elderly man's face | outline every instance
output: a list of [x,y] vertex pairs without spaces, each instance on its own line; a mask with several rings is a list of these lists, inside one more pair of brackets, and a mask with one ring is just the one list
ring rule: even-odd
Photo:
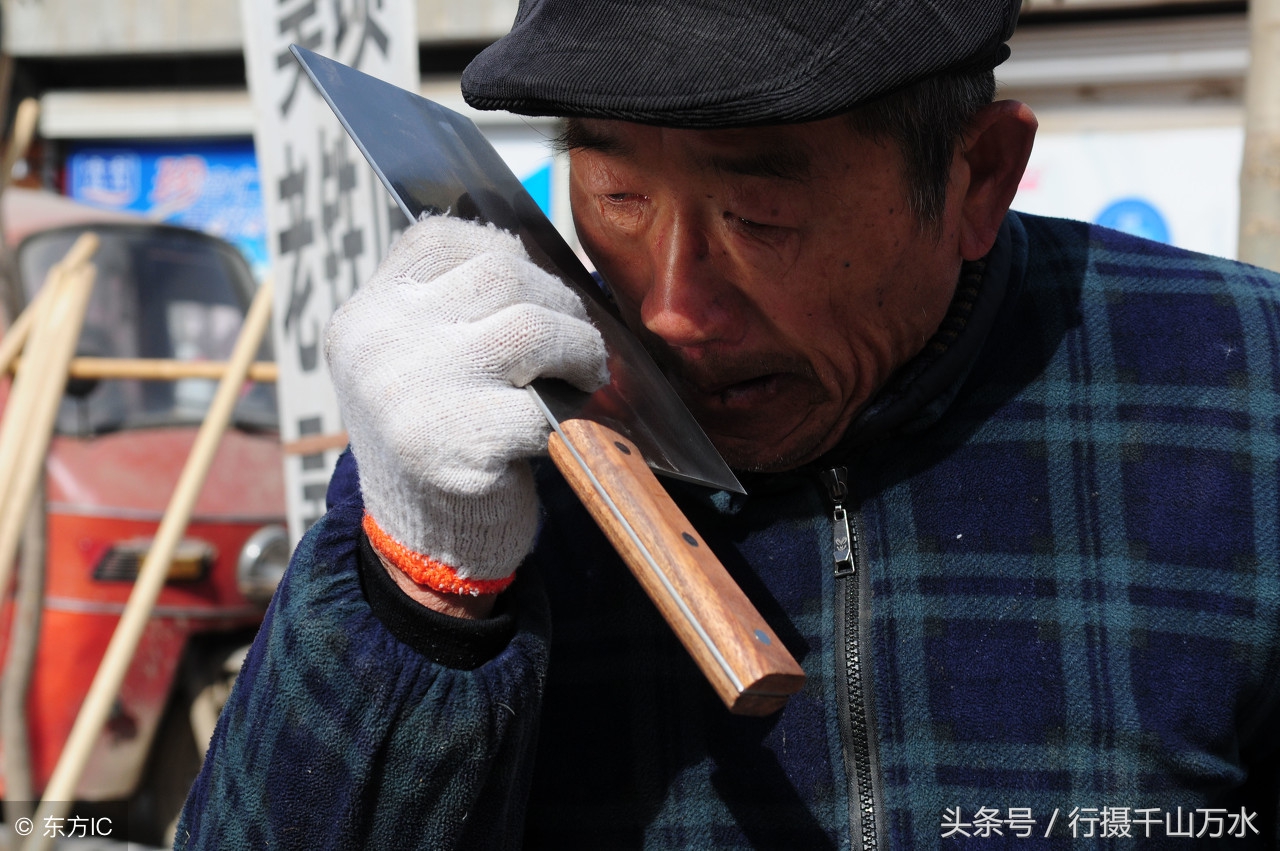
[[726,131],[673,130],[612,121],[576,120],[571,129],[571,197],[577,228],[585,250],[612,287],[627,323],[641,336],[729,464],[741,469],[781,470],[812,460],[835,444],[862,405],[900,365],[920,351],[940,323],[952,298],[962,258],[956,235],[956,204],[949,201],[940,233],[924,231],[907,206],[900,154],[894,145],[867,140],[838,118],[809,124]]

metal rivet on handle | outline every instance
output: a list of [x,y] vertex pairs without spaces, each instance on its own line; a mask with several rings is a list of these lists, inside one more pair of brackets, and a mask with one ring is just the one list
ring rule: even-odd
[[771,645],[771,639],[763,630],[757,629],[754,633],[758,640],[766,645]]
[[687,543],[691,546],[696,547],[699,545],[697,539],[691,534],[687,532],[683,532],[682,536],[686,543]]
[[615,441],[615,445],[623,454],[630,455],[631,451],[628,446],[619,441]]

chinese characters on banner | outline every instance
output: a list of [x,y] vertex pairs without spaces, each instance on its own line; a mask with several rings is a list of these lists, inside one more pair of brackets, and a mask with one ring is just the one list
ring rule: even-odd
[[247,74],[255,115],[255,138],[275,289],[273,324],[275,351],[280,373],[278,389],[290,534],[294,541],[324,513],[324,498],[330,474],[345,441],[336,401],[322,354],[322,332],[328,317],[374,269],[405,220],[288,49],[294,43],[414,92],[418,86],[416,3],[375,0],[241,0]]

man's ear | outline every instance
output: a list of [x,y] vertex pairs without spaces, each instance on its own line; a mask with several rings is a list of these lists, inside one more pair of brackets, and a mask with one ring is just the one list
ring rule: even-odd
[[1015,195],[1030,155],[1038,122],[1029,107],[1017,101],[1000,101],[982,107],[963,136],[958,157],[962,175],[967,174],[967,179],[959,188],[963,193],[960,203],[960,252],[965,260],[976,260],[986,255],[993,245],[1001,223]]

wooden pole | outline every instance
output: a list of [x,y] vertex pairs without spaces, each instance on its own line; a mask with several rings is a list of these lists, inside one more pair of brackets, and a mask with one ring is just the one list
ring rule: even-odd
[[[20,588],[14,603],[0,702],[0,743],[3,747],[5,788],[4,817],[11,826],[19,817],[30,816],[35,796],[30,747],[27,700],[34,667],[44,591],[45,561],[46,504],[43,477],[37,473],[31,494],[25,501],[29,505],[23,532]],[[15,163],[27,153],[34,135],[39,110],[37,101],[28,98],[18,106],[13,132],[0,164],[0,196],[12,182]],[[59,278],[56,286],[46,286],[36,301],[42,302],[38,309],[24,312],[25,323],[11,327],[0,342],[0,377],[8,370],[7,364],[23,347],[37,312],[44,314],[57,291],[64,289]],[[3,237],[4,223],[0,216],[0,283],[17,295],[18,281],[11,252]],[[0,57],[0,115],[7,106],[12,70],[12,58],[6,54]],[[17,511],[22,499],[13,493],[11,477],[6,477],[2,492],[15,503],[12,510]],[[0,562],[0,600],[8,586],[6,568],[11,559]],[[87,262],[86,246],[82,246],[72,265]],[[7,506],[0,499],[0,516]],[[18,431],[28,431],[14,425],[15,439]],[[20,295],[14,304],[21,304]]]
[[[16,471],[20,457],[26,452],[38,398],[42,389],[48,384],[46,372],[51,336],[59,326],[50,324],[49,320],[63,295],[69,270],[86,266],[88,258],[99,244],[96,235],[87,232],[81,236],[62,260],[50,269],[42,291],[14,325],[4,342],[12,345],[0,345],[0,354],[6,358],[18,352],[30,336],[33,328],[41,328],[40,340],[29,347],[27,366],[15,377],[0,426],[0,500],[0,517],[7,516],[8,507],[16,491]],[[7,567],[0,557],[0,572]],[[73,353],[75,342],[73,338],[71,344]]]
[[0,511],[0,595],[7,592],[22,526],[37,481],[42,474],[59,404],[65,389],[67,368],[76,347],[96,272],[92,264],[60,269],[60,290],[49,304],[40,326],[33,330],[32,351],[27,367],[18,376],[14,393],[16,404],[6,407],[4,427],[0,448],[5,451],[1,468],[4,501]]
[[[228,364],[223,361],[188,361],[168,359],[103,358],[93,357],[78,357],[71,361],[68,371],[68,378],[109,380],[118,379],[171,381],[190,378],[219,379],[225,374]],[[250,364],[246,380],[264,383],[274,383],[279,375],[276,363],[259,361]],[[14,364],[21,364],[21,358],[16,358]]]
[[1249,12],[1251,55],[1245,90],[1245,145],[1240,182],[1241,198],[1238,256],[1242,261],[1280,271],[1280,0],[1249,0]]
[[12,826],[18,818],[32,816],[37,794],[32,767],[27,706],[35,665],[44,596],[45,580],[47,512],[44,482],[38,479],[23,533],[17,592],[14,602],[8,649],[0,692],[0,741],[3,745],[3,769],[5,784],[5,820]]
[[57,288],[50,283],[54,280],[52,268],[45,283],[32,301],[11,325],[0,339],[0,375],[16,370],[16,364],[30,334],[31,328],[44,304],[53,298],[52,294]]
[[35,133],[39,111],[38,101],[33,98],[26,98],[18,106],[15,116],[13,133],[4,154],[3,160],[0,164],[0,191],[9,186],[12,181],[12,172],[17,161],[25,156]]
[[[0,199],[12,180],[13,168],[18,159],[25,156],[34,137],[39,110],[38,101],[29,98],[20,104],[15,116],[14,128],[0,163],[3,173],[0,177]],[[24,306],[12,250],[6,238],[7,230],[2,209],[4,204],[0,204],[0,312],[9,313],[9,319]],[[0,115],[6,114],[9,96],[12,71],[12,57],[4,53],[0,55]]]
[[43,595],[45,498],[42,488],[45,457],[66,379],[66,367],[74,351],[92,288],[95,268],[84,261],[72,268],[59,264],[46,285],[52,295],[40,306],[31,339],[31,356],[15,387],[0,438],[0,448],[16,449],[18,456],[6,451],[4,501],[0,505],[0,597],[7,594],[17,546],[25,521],[27,540],[23,552],[23,578],[15,606],[4,676],[4,692],[0,699],[0,733],[5,747],[6,815],[20,818],[33,796],[26,718],[26,702],[39,624],[40,599]]
[[[34,822],[39,825],[51,818],[65,818],[74,799],[76,788],[120,688],[155,603],[164,584],[175,547],[181,539],[223,433],[227,427],[250,363],[257,351],[271,315],[271,279],[261,285],[243,325],[226,372],[221,381],[148,554],[142,564],[132,592],[48,784]],[[27,851],[47,849],[52,839],[35,833],[27,843]]]
[[[14,472],[27,438],[31,412],[39,389],[41,364],[46,347],[38,343],[29,347],[26,367],[14,377],[0,423],[0,496],[0,517],[8,510],[9,497],[14,491]],[[60,265],[50,270],[39,298],[30,305],[20,319],[30,321],[13,336],[22,345],[26,344],[32,326],[45,327],[45,317],[53,304],[59,297],[63,287],[63,271]],[[15,344],[14,351],[21,351],[21,345]]]
[[47,304],[53,297],[52,293],[58,288],[51,285],[55,278],[55,273],[61,270],[79,265],[88,261],[98,247],[98,239],[95,234],[86,233],[81,235],[61,261],[51,268],[42,287],[33,300],[0,339],[0,375],[9,372],[21,353],[43,304]]

